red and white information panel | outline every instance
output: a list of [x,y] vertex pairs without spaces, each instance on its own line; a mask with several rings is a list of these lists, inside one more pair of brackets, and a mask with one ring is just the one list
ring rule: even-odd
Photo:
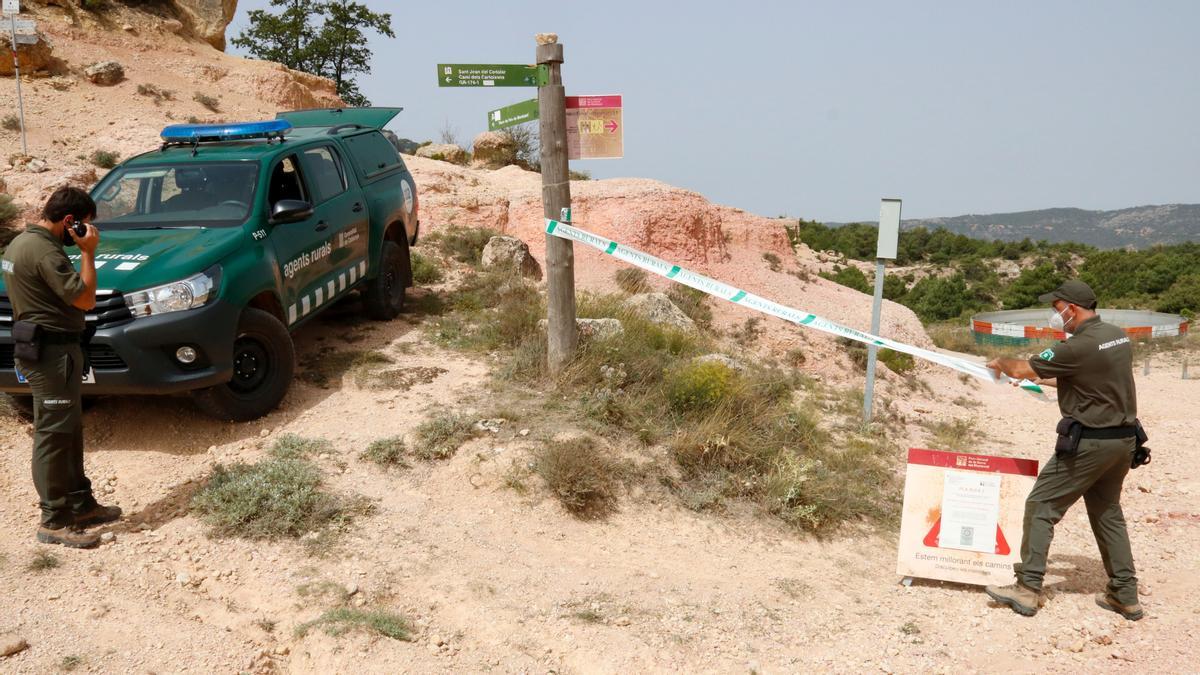
[[1037,476],[1039,462],[1032,460],[911,448],[908,457],[897,570],[899,575],[981,585],[1013,583],[1013,564],[1019,560],[1024,504]]
[[623,157],[623,138],[622,97],[618,95],[602,95],[598,96],[567,96],[565,100],[568,159],[613,159]]

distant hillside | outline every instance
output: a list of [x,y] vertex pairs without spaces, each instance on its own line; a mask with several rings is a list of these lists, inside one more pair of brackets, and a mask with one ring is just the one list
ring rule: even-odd
[[1110,211],[1091,211],[1073,208],[1057,208],[1009,213],[906,220],[902,222],[902,229],[921,227],[932,229],[940,227],[975,238],[1018,241],[1027,237],[1035,241],[1063,242],[1070,241],[1088,244],[1101,248],[1144,248],[1157,244],[1173,244],[1200,240],[1200,204],[1170,204],[1143,206]]

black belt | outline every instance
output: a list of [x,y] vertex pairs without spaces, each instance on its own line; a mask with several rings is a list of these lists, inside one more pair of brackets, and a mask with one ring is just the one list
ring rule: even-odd
[[1083,427],[1082,432],[1080,437],[1086,439],[1113,439],[1132,438],[1137,436],[1136,426],[1125,426],[1102,428],[1095,428]]
[[78,332],[57,332],[46,330],[42,330],[40,339],[43,344],[63,345],[76,344],[81,343],[82,333]]

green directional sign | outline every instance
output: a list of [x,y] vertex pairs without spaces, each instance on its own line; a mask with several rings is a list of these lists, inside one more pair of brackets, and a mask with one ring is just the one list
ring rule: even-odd
[[438,85],[444,87],[480,87],[503,86],[541,86],[547,83],[548,75],[547,66],[499,64],[438,64]]
[[537,99],[531,99],[522,102],[490,111],[487,118],[489,131],[495,131],[539,119],[539,108]]

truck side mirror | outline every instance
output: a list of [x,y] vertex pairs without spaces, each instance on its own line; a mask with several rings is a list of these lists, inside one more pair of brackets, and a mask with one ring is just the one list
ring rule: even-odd
[[314,213],[312,204],[302,200],[282,199],[275,203],[272,209],[269,223],[275,225],[302,221],[311,217]]

